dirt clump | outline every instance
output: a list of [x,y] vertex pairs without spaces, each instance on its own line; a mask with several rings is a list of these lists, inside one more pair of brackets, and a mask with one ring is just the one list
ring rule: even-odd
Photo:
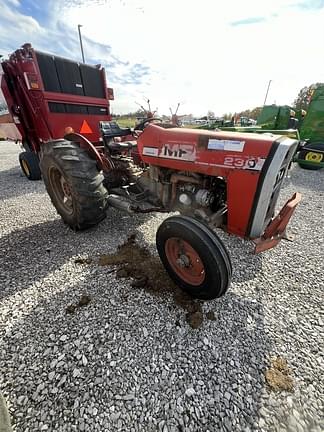
[[82,294],[78,302],[74,304],[68,305],[66,308],[66,313],[73,314],[75,313],[76,309],[86,306],[90,303],[91,299],[90,295]]
[[77,304],[78,308],[79,307],[85,306],[89,304],[91,300],[91,297],[85,294],[83,294],[80,298],[79,302]]
[[278,391],[282,391],[284,390],[289,391],[293,391],[294,383],[292,378],[290,375],[290,368],[289,368],[286,360],[279,356],[271,359],[270,367],[266,370],[265,375],[266,380],[269,386],[273,390]]
[[213,311],[209,311],[206,313],[206,317],[208,320],[215,321],[216,319],[215,313]]
[[[102,266],[119,266],[115,276],[118,278],[132,278],[131,286],[136,289],[144,289],[154,295],[161,296],[167,294],[171,294],[175,303],[187,312],[188,317],[193,315],[193,318],[187,318],[188,323],[194,322],[194,328],[198,328],[202,323],[202,312],[201,305],[198,301],[193,299],[185,293],[171,280],[158,257],[152,256],[146,248],[142,247],[137,244],[135,235],[134,234],[129,237],[125,243],[119,246],[116,253],[109,255],[100,255],[98,264]],[[201,315],[201,319],[196,317]]]
[[74,260],[74,261],[75,264],[79,264],[83,265],[88,264],[88,265],[92,263],[92,258],[86,257],[88,258],[86,258],[79,257]]
[[186,314],[186,320],[190,326],[191,327],[194,329],[196,329],[200,327],[202,325],[203,321],[203,315],[201,311],[197,311],[195,312],[190,312]]

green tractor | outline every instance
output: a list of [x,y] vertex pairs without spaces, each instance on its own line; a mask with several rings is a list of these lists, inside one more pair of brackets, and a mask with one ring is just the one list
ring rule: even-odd
[[303,144],[300,148],[295,157],[295,161],[303,168],[313,170],[318,170],[324,167],[324,86],[319,86],[313,91],[307,112],[303,110],[296,110],[296,113],[290,106],[278,106],[274,105],[268,106],[264,106],[258,118],[257,123],[258,127],[260,127],[262,131],[267,130],[276,133],[281,132],[285,129],[288,129],[286,133],[294,129],[296,136],[300,139]]
[[238,126],[232,126],[228,127],[220,125],[214,125],[206,126],[205,129],[215,129],[215,127],[228,131],[270,133],[284,135],[300,140],[301,144],[295,156],[294,160],[303,168],[311,170],[318,170],[324,167],[324,85],[320,85],[312,91],[312,93],[307,112],[303,110],[297,110],[287,105],[282,106],[274,105],[268,105],[263,107],[261,112],[257,119],[257,124],[253,126],[242,127]]

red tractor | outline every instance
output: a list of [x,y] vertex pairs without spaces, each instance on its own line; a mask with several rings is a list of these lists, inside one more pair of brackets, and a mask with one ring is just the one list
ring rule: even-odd
[[[100,120],[99,125],[101,139],[92,140],[78,132],[80,127],[78,118],[68,113],[57,118],[57,130],[65,129],[65,137],[57,140],[55,136],[42,137],[38,151],[42,176],[53,204],[66,224],[75,230],[82,230],[95,225],[105,218],[110,206],[130,213],[177,212],[181,215],[168,217],[158,229],[156,236],[157,249],[162,262],[172,279],[184,290],[196,298],[209,299],[220,297],[227,291],[231,279],[232,269],[229,255],[224,245],[213,229],[220,227],[228,232],[255,241],[257,252],[274,247],[285,234],[286,227],[300,199],[300,194],[295,193],[275,218],[275,208],[282,183],[298,145],[298,141],[282,136],[178,128],[163,124],[161,120],[151,116],[138,123],[134,129],[120,128],[116,122]],[[30,120],[30,133],[41,127],[45,130],[53,115],[49,108],[42,118],[35,116]],[[25,80],[31,87],[43,85],[33,73],[27,74]],[[23,110],[26,116],[30,106],[17,105],[20,114]],[[21,79],[14,84],[22,87],[26,84]],[[100,102],[88,99],[89,107]],[[63,103],[64,95],[60,103],[56,94],[55,104]],[[42,98],[35,93],[33,98]],[[53,95],[46,93],[48,99]]]
[[[115,122],[100,122],[104,147],[98,149],[83,136],[70,130],[64,138],[42,144],[40,164],[44,181],[52,202],[65,222],[75,230],[85,229],[96,224],[106,217],[107,208],[113,207],[132,213],[167,212],[179,211],[180,215],[167,218],[158,229],[156,236],[157,249],[164,266],[173,280],[183,289],[195,298],[210,299],[223,295],[229,287],[232,270],[229,256],[222,242],[212,228],[221,227],[230,233],[256,241],[256,251],[261,251],[276,245],[285,234],[286,225],[301,197],[297,192],[287,203],[276,218],[274,218],[275,207],[282,183],[299,141],[285,137],[205,131],[179,128],[164,128],[156,118],[149,118],[136,126],[135,130],[121,129]],[[122,141],[123,137],[132,134],[136,137],[136,141]]]

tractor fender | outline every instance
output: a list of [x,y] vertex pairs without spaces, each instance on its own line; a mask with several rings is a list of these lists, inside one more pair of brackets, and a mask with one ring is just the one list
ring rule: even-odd
[[89,155],[94,159],[95,159],[97,163],[98,169],[107,172],[114,168],[114,164],[112,160],[106,157],[104,159],[95,146],[84,136],[82,134],[74,132],[68,132],[64,137],[64,139],[78,143],[80,147],[88,151]]

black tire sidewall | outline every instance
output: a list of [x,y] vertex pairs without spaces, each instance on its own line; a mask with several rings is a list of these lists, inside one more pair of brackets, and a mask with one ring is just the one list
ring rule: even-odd
[[46,186],[47,191],[54,205],[58,212],[64,220],[68,225],[73,225],[75,220],[77,217],[77,210],[76,206],[75,199],[72,200],[73,208],[73,212],[70,214],[66,212],[62,209],[61,205],[58,201],[57,197],[51,186],[51,182],[48,176],[50,169],[54,168],[60,171],[63,176],[69,185],[72,195],[76,194],[75,193],[73,187],[73,181],[61,167],[59,162],[52,158],[48,158],[46,154],[42,159],[42,163],[43,179]]
[[[107,190],[103,185],[104,178],[98,169],[95,161],[88,155],[86,151],[80,148],[78,144],[64,140],[58,140],[44,144],[42,148],[40,165],[42,172],[45,186],[53,204],[65,223],[75,230],[81,230],[89,228],[96,225],[106,217],[106,198],[108,194]],[[49,178],[49,172],[51,168],[57,169],[61,174],[69,185],[72,195],[73,209],[71,213],[62,208],[61,203],[52,188],[51,182]]]
[[[203,224],[189,217],[171,217],[162,223],[157,232],[157,248],[162,262],[170,276],[177,285],[193,297],[205,300],[217,298],[225,294],[229,286],[231,275],[231,264],[226,249],[216,234]],[[165,250],[165,242],[172,237],[180,238],[186,241],[195,249],[203,263],[205,268],[205,278],[202,284],[198,286],[194,286],[187,283],[180,278],[169,263]]]
[[[35,153],[26,151],[19,154],[19,161],[21,169],[25,176],[30,180],[40,180],[41,178],[41,171],[40,169],[38,156]],[[22,162],[24,161],[28,166],[29,172],[29,174],[26,172]]]

